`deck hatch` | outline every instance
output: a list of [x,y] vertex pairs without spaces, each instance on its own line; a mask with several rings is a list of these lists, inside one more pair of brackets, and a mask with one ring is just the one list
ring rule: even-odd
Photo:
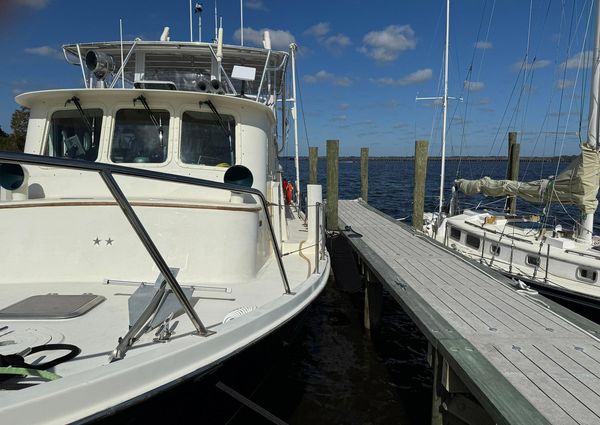
[[86,313],[106,299],[105,297],[93,294],[71,295],[46,294],[32,296],[25,299],[0,310],[0,319],[34,319],[38,320],[63,319],[78,317]]

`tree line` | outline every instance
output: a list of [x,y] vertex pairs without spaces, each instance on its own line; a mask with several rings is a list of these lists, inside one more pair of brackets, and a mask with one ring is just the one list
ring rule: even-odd
[[9,151],[18,151],[22,152],[24,150],[27,131],[27,128],[30,112],[29,108],[21,107],[14,111],[12,115],[10,125],[13,134],[7,134],[0,126],[0,150]]

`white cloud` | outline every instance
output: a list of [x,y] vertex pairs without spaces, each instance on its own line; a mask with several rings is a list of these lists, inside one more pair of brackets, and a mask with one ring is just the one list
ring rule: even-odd
[[50,0],[12,0],[12,2],[18,6],[24,6],[33,8],[37,9],[41,9],[45,8],[48,4]]
[[464,81],[464,89],[468,91],[474,92],[481,91],[484,87],[485,86],[483,82],[469,81]]
[[41,47],[29,48],[25,48],[24,50],[26,53],[40,56],[49,57],[55,59],[63,59],[64,57],[62,52],[57,49],[53,47],[47,46],[39,46]]
[[593,51],[583,51],[585,52],[580,52],[569,58],[561,64],[561,67],[569,69],[576,69],[580,67],[591,68],[591,64],[593,59]]
[[524,63],[526,62],[524,60],[515,62],[512,67],[514,71],[520,71],[522,68],[526,70],[535,70],[544,68],[550,65],[552,61],[543,59],[539,61],[535,59],[531,62]]
[[415,49],[417,43],[414,32],[410,25],[396,26],[398,25],[391,25],[380,31],[372,31],[365,35],[363,39],[363,46],[358,50],[379,62],[389,62],[395,60],[403,50]]
[[305,75],[303,78],[306,83],[313,84],[319,82],[329,81],[330,80],[334,78],[334,75],[324,70],[322,70],[313,75]]
[[264,4],[262,0],[246,0],[244,4],[244,7],[249,9],[266,11],[268,10]]
[[398,79],[390,78],[388,77],[376,79],[369,80],[379,85],[390,86],[402,86],[415,84],[423,82],[432,79],[432,70],[428,68],[424,69],[418,70],[405,76]]
[[347,119],[347,115],[343,115],[343,114],[341,115],[337,115],[333,117],[333,120],[336,121],[346,121]]
[[334,86],[335,85],[347,87],[352,85],[353,83],[353,81],[348,77],[342,76],[344,77],[335,77],[333,81]]
[[322,37],[329,33],[330,31],[330,24],[326,22],[320,22],[310,27],[306,30],[304,32],[305,35],[314,36],[312,37],[318,38]]
[[340,33],[328,36],[331,30],[330,24],[327,22],[321,22],[310,27],[304,31],[304,34],[313,37],[322,45],[334,53],[340,54],[344,48],[352,44],[350,38],[344,34]]
[[[256,46],[263,47],[264,32],[269,30],[272,48],[275,50],[288,50],[289,45],[295,41],[295,37],[288,31],[265,28],[258,30],[248,27],[244,28],[244,39],[245,43],[249,43]],[[241,32],[238,28],[234,33],[234,39],[240,41]]]
[[574,87],[576,81],[567,79],[561,79],[563,80],[559,80],[555,81],[555,87],[559,89],[565,89]]
[[345,35],[340,33],[341,34],[334,35],[327,37],[324,41],[325,46],[331,50],[339,50],[352,44],[352,43],[349,37]]
[[493,47],[492,43],[488,41],[478,41],[474,43],[474,47],[478,49],[489,49]]
[[334,84],[334,85],[347,87],[353,84],[353,82],[351,78],[344,76],[336,76],[336,75],[324,70],[319,70],[316,74],[312,75],[306,75],[302,78],[306,83],[311,84],[319,83],[324,82],[330,82]]

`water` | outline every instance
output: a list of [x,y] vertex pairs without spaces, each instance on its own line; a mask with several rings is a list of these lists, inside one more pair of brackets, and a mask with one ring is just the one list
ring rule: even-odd
[[[426,362],[427,342],[409,318],[388,294],[384,294],[382,318],[379,329],[369,334],[363,327],[363,294],[347,294],[331,281],[324,292],[303,315],[270,337],[227,362],[219,369],[199,382],[189,382],[101,422],[105,424],[140,424],[149,422],[184,423],[223,424],[269,424],[265,419],[241,405],[216,387],[217,382],[225,383],[289,424],[393,424],[398,425],[425,424],[430,422],[432,373]],[[411,218],[412,206],[413,161],[372,160],[369,164],[369,204],[396,218]],[[341,199],[352,199],[360,196],[360,162],[355,161],[339,163],[339,194]],[[502,179],[506,168],[506,161],[463,161],[460,165],[460,178],[478,178],[485,174]],[[440,161],[430,160],[427,172],[426,210],[434,211],[438,203]],[[556,162],[521,163],[521,179],[534,180],[556,173]],[[458,161],[449,161],[447,165],[447,189],[457,175]],[[323,159],[319,161],[319,182],[326,192],[326,163]],[[285,161],[284,176],[294,181],[293,161]],[[308,164],[305,159],[301,163],[301,181],[307,182]],[[561,208],[553,210],[563,219],[578,212],[572,207],[566,214]],[[539,208],[518,204],[531,212],[539,212]],[[474,203],[488,200],[476,197]]]

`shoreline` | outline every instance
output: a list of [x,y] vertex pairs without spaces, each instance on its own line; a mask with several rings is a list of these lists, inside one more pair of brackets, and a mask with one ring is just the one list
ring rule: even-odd
[[[446,157],[446,161],[508,161],[508,156],[467,156],[461,157],[455,156]],[[555,162],[559,160],[569,162],[576,158],[579,155],[567,155],[562,157],[521,157],[519,161],[536,162]],[[371,156],[368,160],[379,161],[414,161],[414,156]],[[349,161],[354,162],[360,162],[360,156],[339,156],[339,162],[345,162]],[[437,156],[430,156],[427,160],[441,161],[441,157]],[[281,160],[293,160],[294,156],[283,156]],[[299,160],[308,160],[308,156],[300,156]],[[319,156],[318,160],[326,160],[327,156]]]

